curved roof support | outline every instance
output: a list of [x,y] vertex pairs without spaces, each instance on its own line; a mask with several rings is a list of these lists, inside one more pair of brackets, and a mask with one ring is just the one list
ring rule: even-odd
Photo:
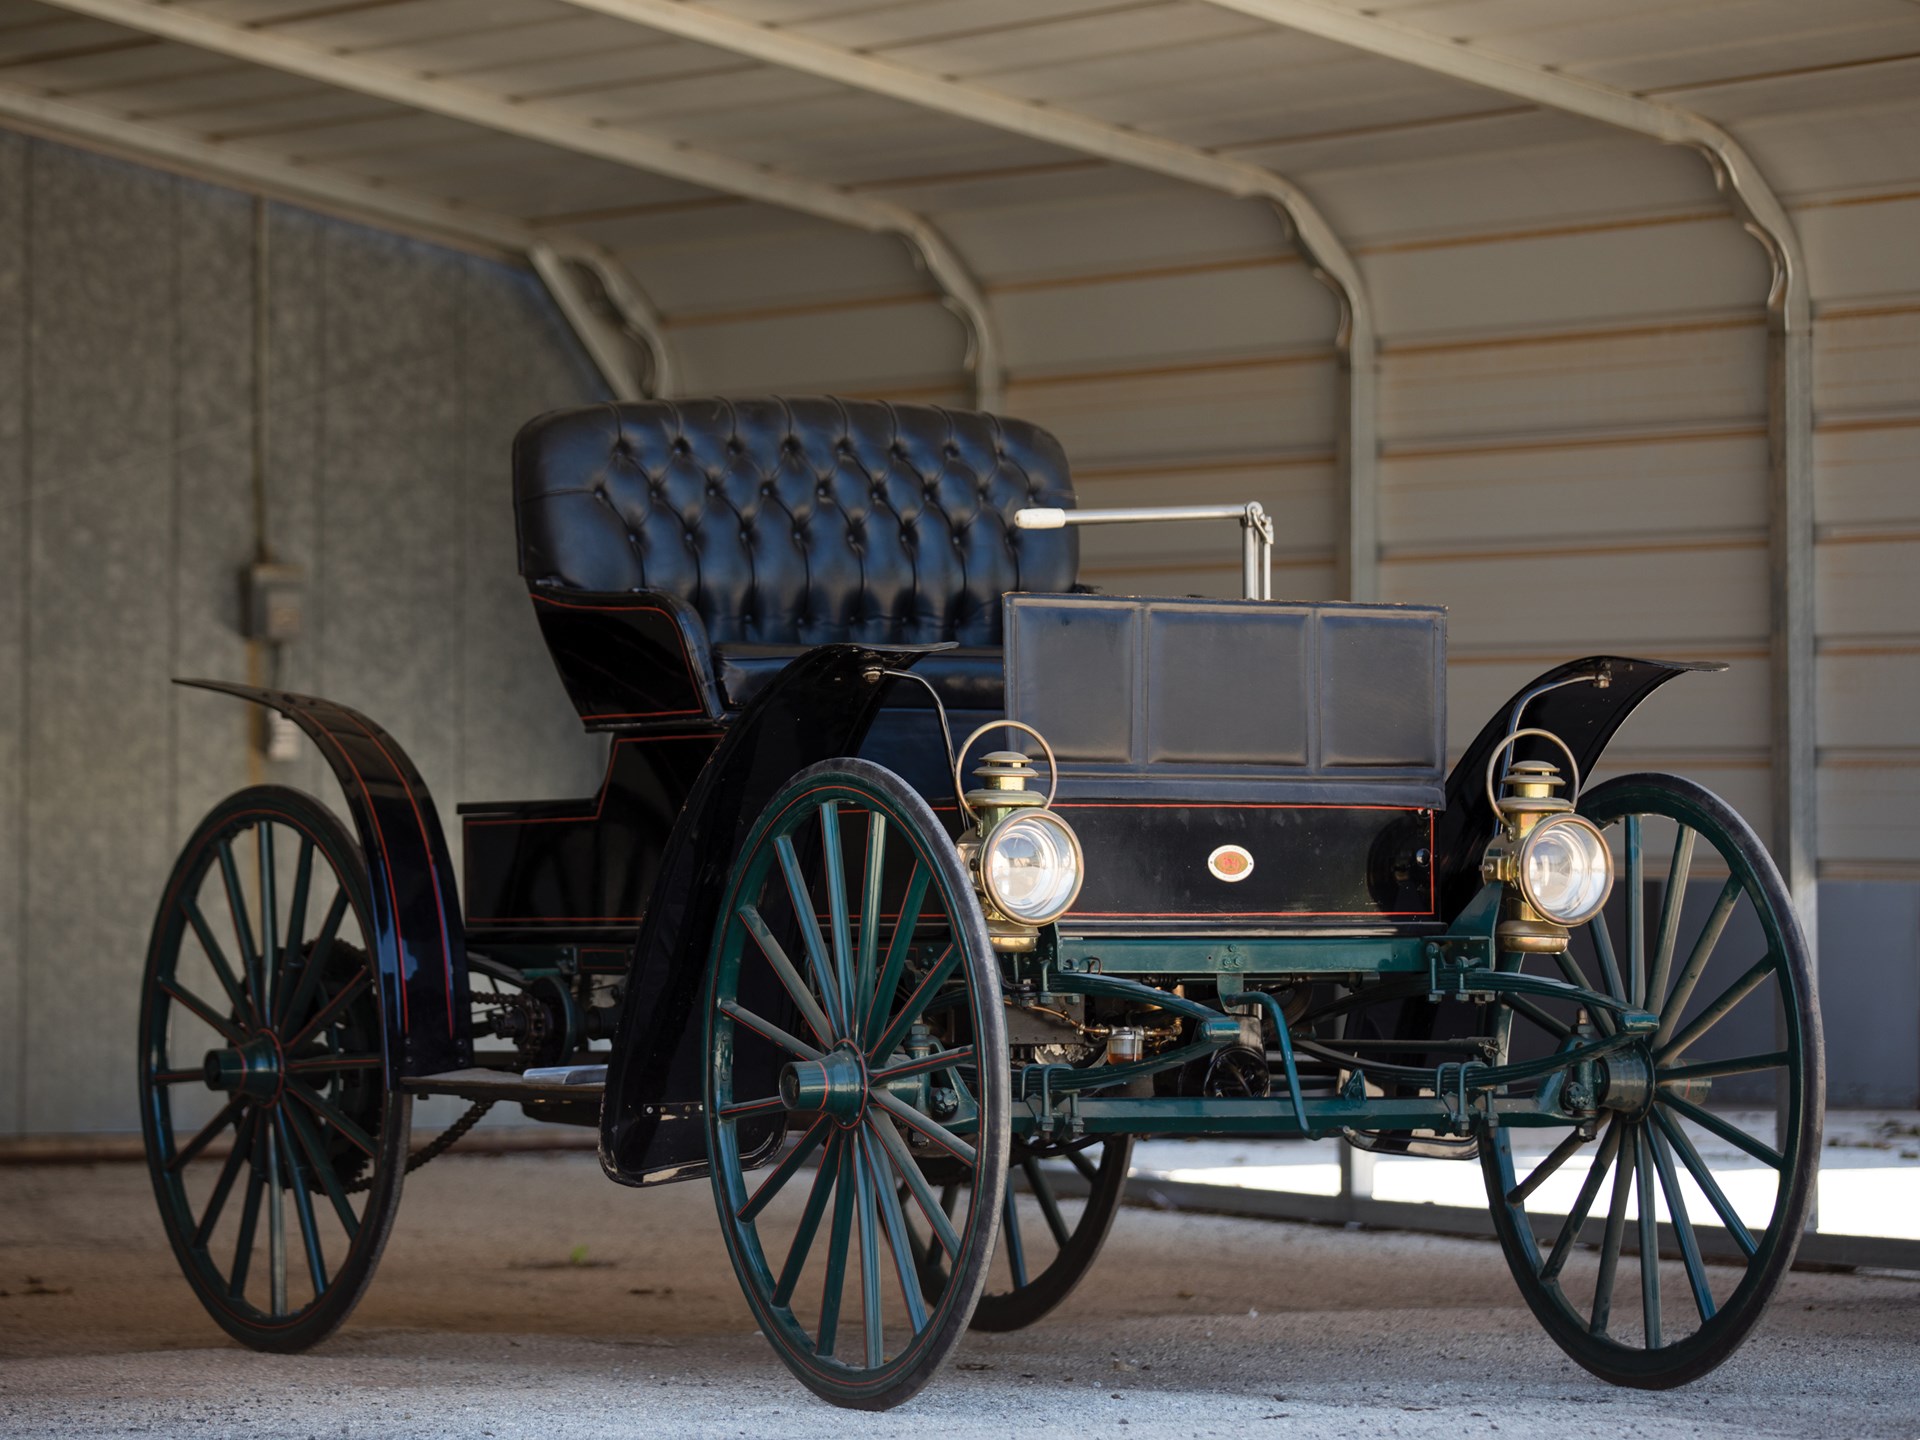
[[1774,852],[1793,894],[1811,945],[1817,937],[1813,457],[1812,312],[1805,258],[1792,220],[1751,156],[1730,134],[1700,115],[1635,94],[1476,49],[1394,21],[1314,0],[1209,0],[1216,5],[1429,71],[1702,152],[1746,228],[1760,240],[1772,261],[1773,277],[1768,298],[1772,674]]
[[1374,324],[1365,284],[1350,253],[1308,195],[1275,171],[1049,105],[1045,105],[818,41],[681,0],[567,0],[574,5],[777,66],[1138,169],[1245,198],[1263,198],[1276,205],[1317,278],[1334,292],[1342,311],[1337,341],[1343,378],[1337,444],[1344,494],[1345,532],[1339,547],[1345,594],[1354,599],[1377,597],[1377,439]]
[[149,0],[47,0],[51,5],[143,33],[507,134],[867,231],[899,234],[921,256],[927,273],[943,290],[943,302],[966,322],[976,386],[997,387],[999,345],[982,293],[955,252],[927,219],[909,210],[833,186],[629,130],[571,120],[466,87],[358,59]]
[[[527,257],[617,400],[627,401],[663,397],[672,393],[676,370],[660,317],[620,263],[598,247],[578,246],[541,239],[530,246]],[[635,344],[644,352],[645,362],[637,365],[632,351]]]

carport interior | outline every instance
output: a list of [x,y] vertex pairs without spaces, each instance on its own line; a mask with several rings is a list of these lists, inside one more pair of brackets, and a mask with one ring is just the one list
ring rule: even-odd
[[[407,744],[440,799],[590,792],[603,762],[551,676],[515,575],[505,447],[536,411],[608,395],[831,393],[1005,409],[1061,437],[1084,505],[1259,500],[1277,519],[1276,594],[1447,604],[1456,750],[1494,705],[1546,665],[1593,650],[1731,661],[1728,674],[1669,687],[1624,733],[1609,766],[1695,775],[1767,832],[1818,915],[1836,1105],[1920,1105],[1920,751],[1907,718],[1919,693],[1920,453],[1920,15],[1903,0],[1571,7],[1454,1],[1353,7],[1295,0],[829,3],[825,0],[402,0],[338,5],[308,0],[7,0],[0,9],[0,951],[0,1132],[19,1137],[131,1131],[135,982],[156,892],[178,841],[219,794],[263,778],[328,792],[317,758],[269,759],[253,716],[165,681],[187,673],[329,693],[376,716]],[[1115,593],[1237,593],[1232,539],[1192,529],[1092,531],[1083,577]],[[238,575],[261,558],[303,567],[307,623],[282,647],[245,639]],[[1727,136],[1719,170],[1696,146]]]

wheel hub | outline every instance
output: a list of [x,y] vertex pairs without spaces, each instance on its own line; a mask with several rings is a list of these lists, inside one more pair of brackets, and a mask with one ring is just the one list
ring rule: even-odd
[[1651,1109],[1655,1092],[1655,1071],[1651,1055],[1644,1045],[1637,1044],[1606,1057],[1599,1065],[1598,1105],[1602,1108],[1617,1111],[1634,1118],[1641,1118]]
[[277,1037],[262,1031],[235,1048],[208,1050],[203,1063],[205,1082],[210,1089],[227,1091],[265,1101],[276,1100],[281,1089],[282,1071],[282,1055]]
[[781,1070],[779,1082],[780,1098],[788,1110],[824,1113],[844,1128],[858,1124],[868,1100],[868,1077],[864,1060],[858,1049],[845,1040],[817,1061],[795,1060]]

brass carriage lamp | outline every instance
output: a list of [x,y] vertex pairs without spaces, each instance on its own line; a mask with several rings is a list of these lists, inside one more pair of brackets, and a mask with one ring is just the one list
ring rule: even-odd
[[1028,787],[1037,774],[1028,756],[1013,750],[987,752],[973,772],[977,787],[961,791],[958,770],[971,743],[987,730],[1004,726],[1025,730],[1038,740],[1053,771],[1052,749],[1038,732],[1018,722],[1002,721],[983,726],[959,749],[954,778],[964,814],[973,822],[957,842],[984,902],[991,944],[1002,951],[1029,951],[1035,946],[1038,929],[1056,920],[1077,898],[1084,875],[1084,854],[1072,827],[1050,809],[1057,787],[1057,775],[1047,795]]
[[[1570,929],[1599,915],[1610,893],[1614,877],[1611,851],[1597,826],[1574,811],[1579,788],[1578,765],[1566,744],[1548,730],[1522,729],[1507,737],[1488,760],[1487,794],[1501,827],[1484,854],[1482,878],[1508,886],[1508,897],[1495,937],[1500,950],[1552,954],[1566,950]],[[1515,761],[1500,780],[1501,794],[1496,794],[1494,775],[1504,752],[1516,741],[1531,734],[1551,740],[1566,753],[1572,778],[1570,787],[1557,766],[1542,760]]]

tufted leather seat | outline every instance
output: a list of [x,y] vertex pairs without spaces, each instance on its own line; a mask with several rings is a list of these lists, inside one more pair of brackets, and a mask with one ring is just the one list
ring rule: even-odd
[[840,641],[912,645],[957,642],[959,649],[928,656],[918,666],[954,705],[971,710],[1000,708],[1001,595],[1011,590],[1061,591],[1073,588],[1077,565],[1075,533],[1016,531],[1010,517],[1019,508],[1074,504],[1065,456],[1051,434],[1024,422],[942,408],[823,398],[612,403],[549,413],[526,425],[515,441],[514,472],[521,573],[538,596],[664,594],[698,631],[695,648],[728,709],[746,703],[786,662],[809,646]]

